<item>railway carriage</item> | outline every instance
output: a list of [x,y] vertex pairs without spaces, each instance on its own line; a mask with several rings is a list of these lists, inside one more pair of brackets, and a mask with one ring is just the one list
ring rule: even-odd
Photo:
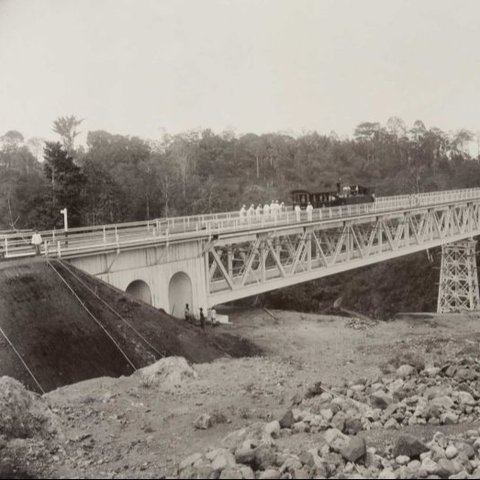
[[294,206],[299,205],[302,209],[306,208],[309,202],[316,208],[330,207],[355,204],[368,203],[374,202],[375,196],[373,192],[368,188],[357,184],[344,186],[337,182],[337,190],[333,191],[319,191],[313,192],[303,189],[292,190],[290,193],[292,202]]

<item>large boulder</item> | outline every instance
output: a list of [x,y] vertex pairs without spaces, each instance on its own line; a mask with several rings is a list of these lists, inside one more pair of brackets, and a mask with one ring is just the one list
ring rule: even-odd
[[193,368],[184,357],[168,357],[160,360],[151,365],[138,370],[135,374],[141,377],[141,382],[150,386],[158,386],[164,389],[168,389],[182,385],[186,381],[190,379],[194,379],[198,377],[198,373]]
[[417,459],[423,453],[429,450],[427,446],[419,439],[413,435],[405,434],[401,434],[397,439],[392,452],[394,458],[405,455],[412,459]]
[[47,440],[52,438],[59,434],[59,421],[57,417],[49,408],[46,401],[40,396],[28,390],[18,381],[9,377],[5,376],[0,378],[0,434],[7,440],[18,438],[23,439],[36,437],[37,438]]

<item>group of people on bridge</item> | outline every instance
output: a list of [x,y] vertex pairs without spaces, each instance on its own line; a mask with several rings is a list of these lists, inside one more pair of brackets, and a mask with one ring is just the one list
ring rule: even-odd
[[[284,202],[279,203],[278,200],[273,200],[270,204],[266,203],[262,206],[260,203],[256,208],[252,203],[248,209],[243,204],[239,212],[240,222],[243,223],[249,223],[253,221],[258,221],[263,218],[273,219],[275,220],[282,216],[286,211]],[[313,205],[309,201],[305,209],[308,222],[313,220]],[[300,205],[297,204],[294,209],[296,221],[300,222],[302,220],[301,209]]]
[[271,218],[276,219],[285,212],[285,206],[284,202],[279,203],[278,200],[272,200],[271,204],[265,203],[263,206],[259,203],[256,208],[252,203],[247,210],[246,205],[242,205],[239,214],[241,223],[248,222],[255,218],[258,219],[262,218],[262,215],[265,218]]

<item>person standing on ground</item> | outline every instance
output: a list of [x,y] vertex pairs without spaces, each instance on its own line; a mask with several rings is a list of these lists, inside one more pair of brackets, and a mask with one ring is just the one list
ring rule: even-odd
[[216,323],[216,311],[215,306],[212,306],[211,311],[211,319],[212,325],[215,325]]
[[185,318],[186,321],[190,321],[191,315],[189,307],[189,306],[188,302],[186,305],[184,314]]
[[308,221],[312,221],[313,219],[313,207],[311,203],[312,202],[309,202],[306,208]]
[[203,331],[204,329],[205,331],[205,317],[202,306],[201,308],[200,306],[200,325]]
[[42,238],[38,230],[35,230],[34,234],[32,235],[31,244],[34,246],[36,255],[40,255],[40,249],[42,242]]

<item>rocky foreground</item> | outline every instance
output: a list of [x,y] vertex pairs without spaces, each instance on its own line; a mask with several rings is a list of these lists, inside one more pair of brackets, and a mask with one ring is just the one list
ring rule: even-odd
[[[213,448],[193,454],[180,463],[177,474],[181,478],[243,478],[247,479],[310,478],[480,478],[480,431],[474,428],[461,435],[447,436],[440,432],[435,433],[432,440],[426,443],[421,438],[400,432],[393,442],[380,448],[371,447],[365,439],[365,432],[382,429],[396,430],[415,425],[449,425],[461,423],[473,423],[479,418],[480,404],[479,361],[470,357],[426,368],[422,359],[414,355],[399,356],[384,367],[385,375],[372,379],[361,379],[342,388],[329,388],[317,383],[302,396],[297,394],[292,400],[292,405],[279,420],[266,423],[256,423],[246,428],[234,431],[223,439],[222,448]],[[305,433],[322,433],[323,437],[317,446],[301,449],[282,448],[282,439]],[[214,421],[206,414],[195,421],[195,428],[209,428]]]
[[[294,395],[289,405],[278,418],[259,422],[251,420],[246,427],[232,431],[220,442],[215,441],[178,462],[173,471],[180,478],[480,478],[480,431],[475,427],[480,411],[480,366],[475,356],[461,355],[434,365],[426,365],[418,354],[399,355],[382,366],[382,374],[374,378],[363,378],[340,387],[331,387],[318,382]],[[76,412],[71,408],[51,408],[51,397],[42,397],[27,390],[18,382],[4,376],[0,380],[0,477],[36,476],[41,477],[90,476],[94,473],[107,478],[165,476],[155,462],[140,465],[139,470],[122,470],[110,467],[111,457],[120,455],[115,439],[111,437],[111,451],[99,447],[90,433],[77,437],[70,430]],[[172,396],[178,395],[178,385],[189,390],[202,380],[197,370],[182,358],[168,358],[139,371],[128,380],[128,387],[155,397],[163,389],[170,389]],[[206,411],[190,425],[190,430],[205,431],[227,426],[226,419],[217,412]],[[155,436],[164,433],[152,431],[144,436],[143,449],[153,448]],[[113,408],[118,397],[102,393],[101,404]],[[92,431],[106,421],[97,414],[91,424]],[[125,423],[122,410],[117,407],[116,420]],[[92,415],[96,408],[93,399],[88,400]],[[388,432],[388,442],[381,439]]]

